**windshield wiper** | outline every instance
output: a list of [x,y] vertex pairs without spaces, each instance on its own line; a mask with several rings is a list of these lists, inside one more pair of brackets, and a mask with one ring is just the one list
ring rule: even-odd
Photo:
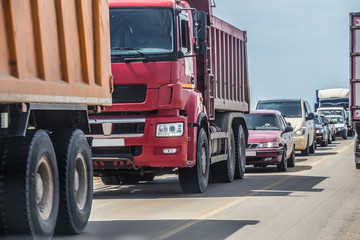
[[[144,62],[155,62],[155,59],[143,53],[138,49],[132,48],[126,48],[116,47],[112,47],[111,50],[118,50],[131,51],[135,51],[139,53],[140,55],[144,57],[144,59],[137,58],[137,60],[142,60]],[[145,61],[146,60],[148,61]]]

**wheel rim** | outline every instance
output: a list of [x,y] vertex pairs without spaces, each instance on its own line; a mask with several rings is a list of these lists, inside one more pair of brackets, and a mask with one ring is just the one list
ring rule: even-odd
[[51,166],[49,161],[47,157],[42,156],[38,164],[36,174],[36,192],[37,206],[38,212],[40,216],[43,220],[47,220],[51,214],[53,203],[54,187],[53,176]]
[[202,150],[201,161],[202,165],[201,167],[202,175],[205,176],[206,174],[206,168],[207,168],[206,164],[207,166],[206,161],[206,149],[203,145]]
[[77,157],[76,162],[74,176],[74,192],[78,209],[82,210],[85,206],[87,196],[88,186],[88,182],[87,167],[85,158],[83,154],[79,153]]

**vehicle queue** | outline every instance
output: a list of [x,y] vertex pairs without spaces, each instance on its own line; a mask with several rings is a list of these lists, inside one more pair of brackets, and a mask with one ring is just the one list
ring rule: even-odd
[[349,136],[354,136],[353,130],[349,130],[345,110],[339,107],[327,108],[318,108],[316,113],[312,112],[310,105],[305,99],[277,99],[275,100],[261,100],[256,103],[255,110],[245,115],[245,118],[249,133],[248,143],[246,147],[246,165],[265,168],[269,165],[276,165],[278,171],[286,171],[288,167],[295,167],[295,151],[301,151],[301,155],[306,156],[310,154],[314,154],[318,146],[325,147],[332,143],[338,136],[345,140]]

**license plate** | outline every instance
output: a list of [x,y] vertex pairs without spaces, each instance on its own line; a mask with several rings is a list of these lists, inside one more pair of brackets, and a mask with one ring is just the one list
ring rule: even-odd
[[125,142],[124,139],[93,139],[92,146],[95,147],[120,147],[125,146]]
[[246,151],[246,156],[256,156],[256,151]]

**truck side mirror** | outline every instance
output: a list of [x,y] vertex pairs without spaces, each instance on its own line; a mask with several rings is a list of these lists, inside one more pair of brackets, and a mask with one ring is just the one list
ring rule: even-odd
[[195,11],[194,14],[194,32],[194,38],[195,38],[201,41],[205,41],[207,36],[207,13],[202,11]]
[[196,43],[195,41],[194,45],[193,50],[194,48],[194,53],[197,55],[203,55],[207,53],[207,43],[205,42],[200,42]]

